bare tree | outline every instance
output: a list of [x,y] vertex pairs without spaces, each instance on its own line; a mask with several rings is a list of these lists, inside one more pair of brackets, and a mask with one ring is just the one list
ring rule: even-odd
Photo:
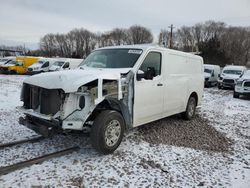
[[129,31],[130,43],[133,44],[139,44],[148,43],[152,43],[153,39],[153,36],[151,32],[147,28],[137,25],[135,25],[130,27],[128,33]]
[[158,37],[158,44],[161,45],[165,46],[166,48],[168,46],[170,37],[170,32],[165,29],[161,29],[160,33]]

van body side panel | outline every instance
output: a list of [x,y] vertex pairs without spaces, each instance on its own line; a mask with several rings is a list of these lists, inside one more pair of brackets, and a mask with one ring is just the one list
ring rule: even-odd
[[186,57],[182,55],[174,54],[170,53],[166,53],[166,61],[164,62],[166,66],[165,65],[166,73],[165,87],[164,96],[164,116],[168,116],[176,113],[184,111],[186,104],[186,100],[188,93],[188,87],[189,77],[187,73],[188,62]]
[[[197,104],[198,106],[201,105],[202,98],[203,94],[204,86],[204,77],[203,70],[204,72],[203,66],[203,62],[202,58],[197,57],[193,56],[195,57],[189,57],[188,60],[188,69],[187,73],[189,74],[188,91],[188,96],[187,100],[188,100],[190,95],[194,92],[198,95],[198,99]],[[187,102],[186,103],[187,105]],[[186,110],[186,107],[185,108]]]

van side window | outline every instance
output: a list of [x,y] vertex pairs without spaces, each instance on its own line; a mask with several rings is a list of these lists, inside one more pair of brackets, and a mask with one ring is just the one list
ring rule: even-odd
[[42,66],[42,68],[48,67],[49,66],[49,62],[45,62]]
[[157,52],[149,52],[141,66],[139,70],[142,70],[146,75],[150,70],[152,77],[155,77],[161,74],[161,60],[162,58],[161,53]]
[[64,68],[69,68],[69,62],[66,62],[63,67]]

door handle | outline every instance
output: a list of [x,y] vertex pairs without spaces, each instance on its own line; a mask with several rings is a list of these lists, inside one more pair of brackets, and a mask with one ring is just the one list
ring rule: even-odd
[[163,86],[163,84],[162,83],[158,83],[157,86]]

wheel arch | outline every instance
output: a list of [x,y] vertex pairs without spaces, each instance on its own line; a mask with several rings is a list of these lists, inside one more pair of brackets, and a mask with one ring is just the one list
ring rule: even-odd
[[91,116],[89,117],[93,119],[101,112],[99,111],[108,110],[114,110],[120,112],[123,117],[125,124],[125,126],[126,130],[127,130],[132,127],[132,120],[129,113],[128,109],[125,104],[117,99],[110,97],[106,97],[102,102],[97,105],[93,111]]
[[196,101],[196,107],[198,103],[198,98],[199,100],[197,92],[193,91],[189,96],[188,100],[191,98],[189,97],[194,97]]

